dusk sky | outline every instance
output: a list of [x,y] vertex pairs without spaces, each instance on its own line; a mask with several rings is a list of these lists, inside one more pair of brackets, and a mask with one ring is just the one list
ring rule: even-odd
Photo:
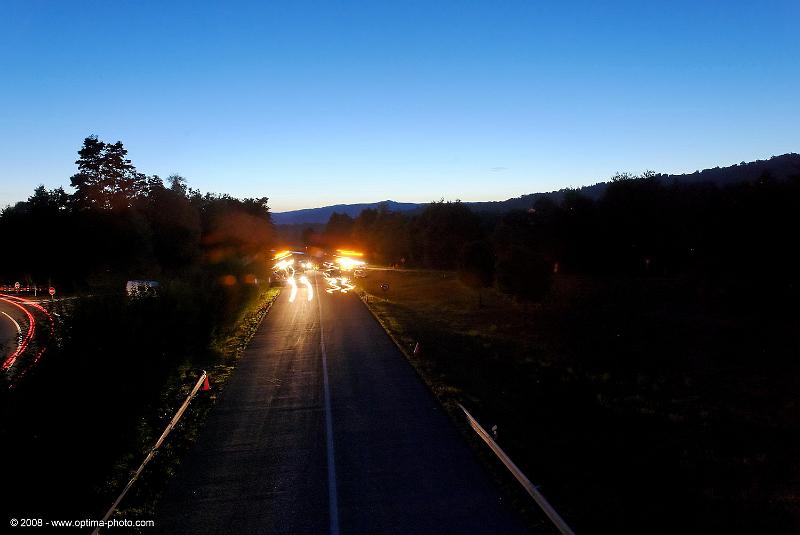
[[344,203],[392,200],[424,202],[436,199],[492,200],[598,182],[618,171],[686,172],[800,151],[800,41],[797,34],[800,2],[671,1],[667,2],[411,2],[120,2],[0,1],[0,207],[26,199],[38,184],[67,187],[82,139],[91,133],[106,141],[122,140],[138,170],[148,174],[183,174],[192,188],[241,196],[268,196],[274,211]]

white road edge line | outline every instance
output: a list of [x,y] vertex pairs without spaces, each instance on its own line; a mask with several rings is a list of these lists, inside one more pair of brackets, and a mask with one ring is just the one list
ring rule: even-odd
[[1,313],[7,317],[10,321],[14,323],[17,329],[19,335],[22,331],[20,324],[11,316],[5,312],[1,311],[0,312]]
[[22,330],[20,324],[11,316],[5,312],[0,310],[0,314],[1,313],[7,317],[11,322],[13,322],[17,329],[17,345],[19,349],[19,347],[21,343],[21,336]]
[[318,289],[318,277],[316,271],[314,277],[319,310],[320,332],[320,344],[322,360],[324,391],[325,421],[326,438],[328,483],[330,530],[331,535],[339,535],[338,505],[337,492],[335,462],[335,455],[333,439],[331,402],[330,401],[330,392],[327,362],[327,354],[325,348],[321,301]]

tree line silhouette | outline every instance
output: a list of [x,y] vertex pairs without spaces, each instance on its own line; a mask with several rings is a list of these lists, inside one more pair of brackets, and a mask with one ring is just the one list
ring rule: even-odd
[[798,229],[797,216],[800,211],[800,174],[778,180],[770,169],[764,169],[756,181],[722,185],[710,182],[666,183],[652,171],[641,175],[617,174],[605,187],[603,194],[596,200],[576,190],[563,190],[554,196],[536,196],[529,207],[500,214],[475,211],[463,202],[432,202],[418,212],[392,212],[384,208],[363,210],[356,218],[334,213],[321,233],[309,229],[302,235],[307,244],[350,245],[364,248],[375,262],[435,269],[458,270],[465,281],[474,286],[494,286],[520,299],[541,300],[556,275],[619,277],[690,277],[698,282],[698,290],[728,293],[739,290],[783,292],[787,298],[798,295],[798,251],[794,243]]
[[[210,369],[222,360],[213,343],[227,335],[248,303],[254,303],[266,287],[254,283],[269,276],[268,256],[274,238],[267,198],[236,199],[227,195],[205,194],[188,187],[186,179],[176,174],[165,179],[137,172],[121,142],[110,144],[90,135],[78,152],[77,171],[70,179],[75,193],[39,186],[28,199],[1,211],[0,233],[8,239],[0,270],[0,280],[55,285],[58,298],[73,291],[82,297],[44,303],[57,317],[57,338],[34,369],[13,392],[0,383],[0,451],[16,459],[4,475],[19,482],[8,509],[22,513],[35,505],[50,514],[84,514],[97,518],[120,489],[114,478],[127,480],[129,466],[141,460],[141,448],[149,447],[183,397],[179,387],[193,382],[202,368]],[[158,298],[127,298],[125,280],[152,279],[160,281]]]
[[238,199],[227,195],[205,194],[188,187],[185,178],[175,174],[164,180],[155,175],[148,176],[138,171],[127,157],[127,151],[121,142],[106,143],[91,135],[85,139],[76,162],[79,171],[69,179],[76,192],[68,194],[61,187],[49,190],[43,186],[38,186],[28,200],[6,208],[0,215],[0,233],[20,244],[0,268],[0,276],[38,283],[59,284],[67,290],[91,288],[120,288],[126,279],[234,277],[239,283],[268,275],[264,263],[259,261],[272,245],[273,231],[267,197]]

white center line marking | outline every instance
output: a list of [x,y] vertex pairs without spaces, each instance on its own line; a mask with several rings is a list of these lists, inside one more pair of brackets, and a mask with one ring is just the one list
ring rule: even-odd
[[[322,320],[322,306],[318,291],[316,291],[319,309],[320,331],[320,345],[322,358],[325,416],[327,456],[329,503],[330,531],[331,535],[339,535],[338,506],[336,480],[335,460],[332,425],[332,417],[328,371],[327,364],[327,355],[324,340],[324,334]],[[317,286],[317,275],[316,272],[314,277],[315,286]]]

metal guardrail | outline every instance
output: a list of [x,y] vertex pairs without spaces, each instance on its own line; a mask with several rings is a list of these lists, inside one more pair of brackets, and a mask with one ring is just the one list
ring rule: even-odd
[[470,425],[482,439],[492,450],[536,502],[548,517],[563,535],[575,535],[572,530],[545,498],[493,439],[467,410],[464,406],[459,403],[458,405],[465,414],[468,420]]
[[[124,497],[142,473],[145,467],[152,459],[158,449],[183,415],[191,401],[203,385],[208,376],[205,369],[202,374],[185,400],[173,417],[161,435],[149,452],[126,486],[102,518],[102,523],[105,524],[115,511]],[[101,528],[97,526],[92,533],[92,535],[98,535]]]
[[[553,507],[493,439],[462,404],[458,403],[459,408],[465,413],[470,425],[480,437],[492,450],[536,502],[561,533],[563,535],[575,535],[574,531],[570,528]],[[410,359],[411,351],[400,343],[380,318],[368,304],[370,295],[364,292],[360,296],[367,309],[381,326],[398,349]]]

